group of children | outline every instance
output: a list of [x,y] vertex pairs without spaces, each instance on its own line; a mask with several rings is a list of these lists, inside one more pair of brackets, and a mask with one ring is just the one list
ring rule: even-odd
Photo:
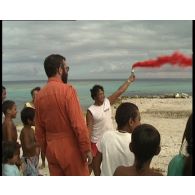
[[[115,118],[117,125],[117,131],[108,131],[104,133],[101,141],[97,143],[97,163],[94,169],[94,175],[133,176],[139,175],[140,176],[149,175],[160,176],[162,174],[153,169],[150,168],[150,164],[154,156],[159,154],[161,149],[160,144],[160,135],[157,129],[151,125],[147,124],[140,124],[141,119],[138,107],[134,104],[130,103],[123,103],[117,108]],[[15,101],[7,100],[2,103],[2,109],[4,116],[2,127],[3,127],[3,140],[2,144],[3,150],[2,175],[16,175],[35,176],[39,175],[38,166],[40,149],[35,140],[34,129],[31,127],[35,125],[35,108],[31,107],[24,107],[21,113],[21,120],[24,126],[23,127],[20,134],[20,140],[21,146],[17,141],[17,131],[12,119],[16,118],[17,111]],[[188,156],[180,155],[173,158],[168,167],[168,175],[192,175],[192,113],[186,125],[186,128],[183,136],[182,145],[185,139],[187,142],[187,148]],[[22,147],[23,154],[20,159],[20,147]],[[3,98],[3,92],[2,94],[2,100]]]
[[[18,143],[18,139],[17,130],[13,120],[16,116],[17,112],[17,108],[15,102],[10,100],[6,100],[2,102],[2,109],[4,117],[2,123],[2,133],[3,137],[2,142],[3,155],[2,170],[2,175],[7,176],[23,175],[26,176],[36,176],[40,175],[38,169],[39,156],[40,152],[40,148],[35,141],[34,131],[35,130],[31,127],[35,125],[35,109],[32,107],[24,107],[21,112],[21,120],[23,124],[23,127],[21,131],[19,139],[20,139],[20,143]],[[20,149],[22,146],[22,151],[23,153],[21,158],[20,156]],[[2,92],[2,100],[4,100],[3,96]]]

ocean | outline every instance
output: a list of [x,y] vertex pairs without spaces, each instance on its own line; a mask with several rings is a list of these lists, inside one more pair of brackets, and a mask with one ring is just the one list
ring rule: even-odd
[[[192,79],[138,79],[133,83],[131,84],[127,90],[122,96],[131,96],[140,95],[144,96],[153,95],[162,95],[176,93],[186,93],[192,96]],[[2,85],[6,87],[7,95],[6,99],[12,100],[16,102],[18,112],[16,118],[14,121],[16,125],[21,124],[20,116],[20,112],[26,102],[31,100],[31,96],[30,92],[33,88],[38,86],[41,87],[45,85],[47,81],[3,81]],[[80,103],[83,109],[86,110],[88,106],[90,106],[93,102],[90,95],[90,89],[96,84],[102,85],[104,87],[105,95],[108,96],[114,92],[123,84],[124,80],[70,80],[69,83],[73,85],[77,91],[79,97]]]

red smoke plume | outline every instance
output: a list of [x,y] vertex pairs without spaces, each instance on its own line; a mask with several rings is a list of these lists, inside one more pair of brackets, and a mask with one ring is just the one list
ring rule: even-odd
[[192,66],[192,57],[188,57],[178,52],[174,52],[172,55],[160,56],[155,59],[148,60],[140,62],[133,64],[132,68],[140,67],[147,68],[154,68],[161,67],[163,65],[168,63],[172,65],[176,65],[182,67],[187,67]]

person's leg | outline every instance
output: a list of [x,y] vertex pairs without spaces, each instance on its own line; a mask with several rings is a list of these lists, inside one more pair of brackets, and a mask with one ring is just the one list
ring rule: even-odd
[[94,173],[95,176],[97,176],[95,168],[96,167],[98,166],[98,161],[99,163],[97,156],[94,156],[92,162],[92,169]]
[[42,164],[40,167],[40,169],[46,168],[45,167],[45,155],[41,150],[41,154]]
[[50,176],[64,176],[64,172],[63,171],[58,164],[52,163],[51,164],[48,160],[48,165]]

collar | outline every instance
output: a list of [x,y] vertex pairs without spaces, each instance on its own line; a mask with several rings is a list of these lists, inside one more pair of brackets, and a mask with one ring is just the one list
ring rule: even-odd
[[58,82],[63,83],[63,82],[60,78],[56,77],[52,77],[48,78],[48,83],[54,81],[54,82]]

